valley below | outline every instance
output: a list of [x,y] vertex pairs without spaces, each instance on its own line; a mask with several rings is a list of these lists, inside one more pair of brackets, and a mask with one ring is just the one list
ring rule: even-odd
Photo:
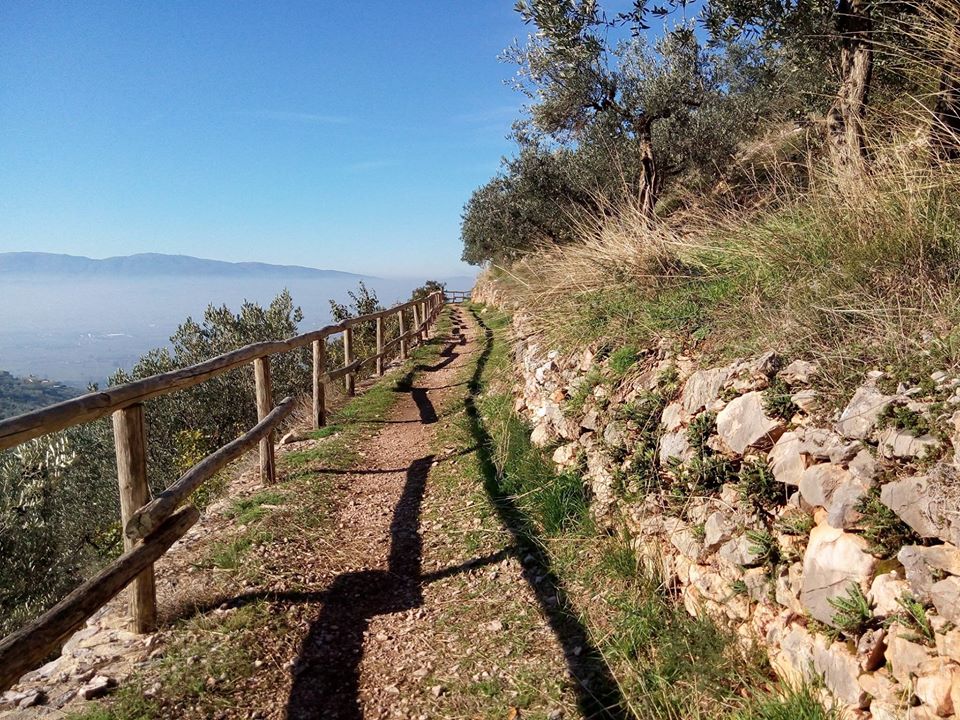
[[[318,327],[330,322],[330,300],[344,302],[362,279],[385,305],[405,296],[425,279],[382,279],[348,275],[310,278],[273,275],[269,277],[177,276],[166,275],[128,278],[107,276],[85,277],[39,274],[0,277],[0,368],[16,376],[46,378],[84,390],[91,382],[101,384],[119,368],[129,369],[146,351],[169,344],[169,337],[188,316],[199,320],[209,304],[226,305],[235,313],[245,300],[264,305],[286,288],[303,311],[302,329]],[[473,284],[468,278],[449,278],[450,286]]]

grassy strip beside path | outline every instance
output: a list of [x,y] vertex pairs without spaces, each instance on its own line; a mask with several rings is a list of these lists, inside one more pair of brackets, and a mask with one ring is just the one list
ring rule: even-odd
[[627,538],[598,533],[589,519],[588,498],[578,474],[557,475],[543,451],[531,445],[529,429],[513,411],[513,372],[507,316],[489,308],[475,306],[470,309],[485,334],[487,346],[477,355],[467,398],[466,427],[479,449],[475,464],[461,469],[479,474],[492,507],[511,530],[535,582],[548,585],[557,605],[545,609],[559,635],[572,626],[587,630],[576,657],[587,656],[580,666],[570,665],[571,674],[586,673],[587,688],[580,688],[578,705],[584,717],[721,720],[825,720],[834,716],[820,707],[814,689],[778,687],[760,653],[745,655],[738,649],[732,632],[708,619],[691,617],[651,566],[635,555]]

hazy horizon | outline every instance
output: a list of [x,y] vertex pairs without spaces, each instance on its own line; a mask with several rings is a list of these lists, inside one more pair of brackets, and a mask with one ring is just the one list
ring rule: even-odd
[[[305,315],[300,328],[306,330],[330,323],[329,300],[348,301],[348,291],[357,288],[359,277],[306,278],[194,276],[182,277],[141,275],[130,279],[106,276],[88,278],[47,275],[4,275],[0,297],[4,310],[0,322],[0,369],[17,376],[33,375],[83,388],[90,382],[101,383],[119,368],[129,369],[147,350],[168,345],[169,337],[189,315],[198,321],[209,304],[226,305],[236,313],[244,299],[265,305],[286,287]],[[408,298],[411,290],[430,279],[362,278],[377,294],[384,307]],[[468,280],[458,275],[453,282]]]

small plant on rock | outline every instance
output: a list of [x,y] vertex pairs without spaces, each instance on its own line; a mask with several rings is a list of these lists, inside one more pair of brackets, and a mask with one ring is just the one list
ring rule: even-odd
[[699,455],[690,460],[684,471],[683,476],[688,486],[690,494],[710,494],[719,490],[724,484],[733,480],[737,477],[737,469],[735,463],[720,455],[709,454],[704,456]]
[[636,447],[631,456],[630,461],[626,469],[617,469],[614,474],[615,490],[619,497],[630,500],[637,500],[646,494],[659,488],[660,482],[659,462],[655,443],[651,445],[643,444]]
[[805,536],[809,534],[815,524],[812,515],[801,510],[797,509],[785,513],[777,522],[777,528],[784,534],[796,536]]
[[677,394],[680,388],[679,373],[675,366],[670,366],[659,374],[656,380],[659,391],[666,398],[672,398]]
[[617,412],[618,418],[636,423],[642,433],[657,433],[661,417],[666,401],[662,394],[648,392],[640,395],[635,400],[620,407]]
[[884,558],[893,557],[904,545],[919,541],[919,536],[880,500],[880,490],[878,486],[871,489],[858,503],[857,510],[861,515],[860,526],[863,537],[870,543],[870,552]]
[[834,626],[847,637],[857,637],[871,627],[874,623],[874,618],[870,603],[857,583],[850,583],[846,595],[827,599],[829,604],[836,609],[833,619]]
[[580,380],[575,389],[566,402],[565,408],[568,414],[573,415],[578,415],[582,413],[587,400],[593,392],[594,389],[603,382],[603,376],[598,368],[593,368]]
[[687,431],[687,437],[690,444],[696,453],[701,456],[712,454],[712,450],[708,447],[707,443],[716,426],[716,421],[717,415],[713,412],[703,412],[695,417],[691,422]]
[[714,452],[707,443],[715,427],[716,413],[707,412],[699,415],[692,421],[687,431],[688,440],[695,454],[686,463],[676,459],[671,459],[670,470],[674,480],[671,486],[671,498],[681,502],[692,495],[703,495],[713,493],[726,483],[736,478],[737,466],[732,461]]
[[776,376],[764,393],[763,404],[766,411],[773,416],[777,417],[789,422],[800,409],[791,399],[792,391],[785,381]]
[[768,570],[771,574],[775,572],[781,561],[782,557],[781,549],[778,542],[774,536],[765,530],[761,530],[753,529],[746,532],[747,539],[751,542],[750,551],[755,557],[757,562]]
[[748,462],[744,462],[740,467],[738,488],[740,495],[743,500],[752,504],[759,509],[767,510],[779,506],[785,502],[785,486],[776,480],[765,459],[755,458]]
[[927,615],[925,606],[910,594],[905,594],[896,601],[904,610],[895,617],[899,622],[911,630],[915,639],[931,647],[935,645],[935,633]]

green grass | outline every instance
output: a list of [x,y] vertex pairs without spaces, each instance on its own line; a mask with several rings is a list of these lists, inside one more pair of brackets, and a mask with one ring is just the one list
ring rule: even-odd
[[343,429],[341,425],[337,424],[327,424],[325,426],[310,432],[309,437],[319,440],[334,435]]
[[772,692],[756,698],[747,707],[731,716],[730,720],[842,720],[843,715],[839,709],[827,709],[822,706],[814,690],[806,685],[798,688],[789,688],[776,692]]
[[609,357],[608,364],[612,371],[618,376],[623,376],[630,368],[634,366],[639,358],[639,353],[637,347],[633,345],[628,345],[620,348],[611,353]]
[[[488,426],[497,428],[496,437],[502,438],[504,442],[495,442],[491,456],[491,473],[487,479],[496,495],[511,498],[531,523],[531,532],[558,535],[567,532],[582,532],[589,526],[588,493],[581,477],[575,472],[556,474],[552,461],[530,442],[530,428],[514,413],[512,395],[503,388],[504,392],[482,394],[477,405]],[[511,363],[508,344],[496,334],[487,364],[488,372],[505,379]],[[492,329],[502,329],[510,321],[508,316],[488,310],[483,321]]]
[[239,524],[245,525],[260,519],[266,514],[267,510],[264,506],[278,506],[283,504],[286,496],[274,490],[265,490],[248,497],[235,500],[226,511],[226,516],[235,520]]
[[599,563],[599,570],[603,573],[616,579],[631,583],[639,576],[640,565],[638,556],[631,544],[628,536],[622,536],[611,540],[603,550]]
[[[628,535],[610,537],[578,519],[588,514],[580,480],[573,474],[557,474],[542,450],[529,444],[530,428],[513,413],[510,347],[501,332],[494,332],[483,373],[473,387],[480,437],[488,451],[488,462],[478,465],[494,502],[507,497],[528,542],[540,549],[562,586],[585,588],[585,593],[567,598],[568,610],[584,621],[598,651],[615,678],[623,708],[637,718],[723,720],[733,717],[754,720],[789,718],[827,720],[836,716],[821,709],[810,689],[770,691],[770,669],[760,654],[741,652],[732,631],[706,617],[692,617],[651,566],[635,553]],[[695,425],[692,440],[708,462],[711,456],[705,442],[715,427],[715,417],[705,413]],[[640,422],[658,417],[664,401],[659,398],[641,398],[628,412]],[[769,533],[753,538],[765,559],[775,566],[779,549]],[[497,317],[500,326],[507,324],[503,317],[487,309],[481,318]],[[729,468],[719,474],[729,478]]]

